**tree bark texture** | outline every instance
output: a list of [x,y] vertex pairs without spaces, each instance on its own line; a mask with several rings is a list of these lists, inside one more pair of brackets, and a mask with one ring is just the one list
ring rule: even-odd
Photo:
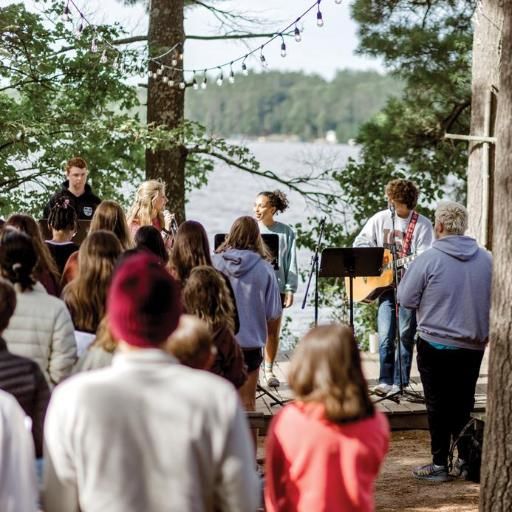
[[497,132],[496,165],[494,195],[495,210],[494,227],[494,256],[490,338],[491,342],[488,388],[488,395],[481,482],[480,510],[486,512],[509,512],[512,508],[512,313],[512,280],[509,275],[512,259],[512,133],[511,125],[512,113],[512,2],[508,0],[501,0],[504,16],[503,39],[503,53],[500,82],[500,103],[497,115]]
[[[184,0],[151,0],[150,8],[148,37],[149,51],[152,57],[162,54],[180,42],[177,50],[158,60],[165,65],[172,66],[172,60],[183,51],[183,44],[185,39],[184,28]],[[185,146],[177,146],[164,150],[146,150],[146,179],[160,179],[165,183],[168,200],[168,209],[176,215],[179,223],[185,219],[185,172],[186,150]],[[185,90],[177,87],[182,78],[182,73],[178,71],[171,72],[165,71],[169,79],[174,81],[175,85],[171,87],[159,75],[157,79],[152,78],[148,79],[147,114],[148,125],[165,126],[172,129],[180,125],[184,118],[184,100]],[[150,63],[150,71],[156,72],[159,66],[154,63]],[[178,67],[182,67],[182,60],[178,60]]]
[[[503,11],[496,0],[482,0],[479,4],[475,16],[475,26],[473,46],[472,81],[471,136],[494,135],[501,56],[501,32],[503,21]],[[493,201],[495,146],[489,143],[489,155],[488,204],[485,206],[485,173],[481,167],[484,160],[484,145],[480,142],[471,142],[469,148],[468,179],[468,199],[469,221],[468,233],[488,248],[492,248],[493,231],[492,233],[494,210]],[[490,133],[486,134],[485,110],[489,95],[491,95],[490,118]],[[484,210],[487,209],[487,223],[485,220]],[[484,231],[482,223],[487,224]]]

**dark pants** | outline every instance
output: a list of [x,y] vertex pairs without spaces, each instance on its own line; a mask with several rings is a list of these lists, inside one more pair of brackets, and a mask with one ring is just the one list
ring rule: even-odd
[[[451,442],[456,438],[469,419],[474,406],[475,389],[484,352],[477,350],[460,349],[456,350],[438,350],[420,337],[417,348],[417,363],[423,386],[431,438],[431,448],[434,464],[441,465],[446,465]],[[466,459],[466,448],[463,442],[458,445],[459,458]]]

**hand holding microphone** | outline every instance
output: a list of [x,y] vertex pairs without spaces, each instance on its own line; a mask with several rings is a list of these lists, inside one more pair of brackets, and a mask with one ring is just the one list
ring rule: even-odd
[[165,228],[165,230],[169,232],[173,235],[175,235],[178,229],[178,225],[176,219],[175,214],[171,213],[166,209],[163,212]]

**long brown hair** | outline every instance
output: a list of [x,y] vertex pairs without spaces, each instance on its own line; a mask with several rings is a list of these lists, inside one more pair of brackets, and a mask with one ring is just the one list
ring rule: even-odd
[[346,423],[366,418],[374,415],[374,406],[369,397],[367,384],[363,375],[359,350],[350,327],[343,324],[334,324],[317,327],[309,331],[302,339],[295,350],[291,363],[288,375],[288,382],[297,399],[304,402],[316,402],[324,405],[326,418],[335,423]]
[[218,253],[223,252],[229,249],[251,250],[257,253],[263,258],[270,261],[271,255],[267,247],[263,242],[257,222],[255,219],[249,216],[242,216],[235,220],[225,241],[220,245],[216,251]]
[[64,287],[62,296],[68,307],[76,330],[91,332],[96,332],[99,324],[105,313],[106,296],[116,262],[122,251],[120,242],[112,232],[104,230],[99,230],[89,234],[81,244],[78,257],[79,265],[79,275]]
[[97,207],[92,218],[90,228],[90,233],[101,230],[111,231],[118,239],[121,245],[123,251],[133,247],[132,237],[128,225],[124,211],[117,202],[109,200],[104,200]]
[[25,214],[13,214],[7,219],[6,224],[7,226],[11,226],[25,233],[31,238],[38,257],[38,261],[34,270],[34,274],[37,279],[45,272],[49,272],[54,278],[57,284],[61,278],[56,264],[47,246],[44,242],[39,226],[35,219],[29,215]]
[[205,229],[199,222],[193,221],[186,221],[181,224],[178,229],[176,234],[171,252],[171,267],[175,272],[178,279],[183,283],[187,280],[192,269],[198,266],[203,265],[212,266],[212,263],[207,235]]
[[212,333],[220,327],[225,326],[234,332],[234,307],[232,298],[225,281],[219,272],[212,267],[204,265],[192,269],[183,290],[182,297],[184,308],[187,313],[197,316],[207,324]]

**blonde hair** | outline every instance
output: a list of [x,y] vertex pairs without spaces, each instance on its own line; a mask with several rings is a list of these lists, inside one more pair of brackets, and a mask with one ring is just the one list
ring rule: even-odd
[[[136,223],[140,226],[147,225],[152,225],[153,202],[158,193],[165,196],[165,184],[158,180],[149,180],[141,183],[137,190],[135,200],[130,210],[128,217],[128,224]],[[157,217],[161,228],[165,226],[163,212],[157,212]]]
[[92,218],[89,232],[92,233],[99,230],[111,231],[118,239],[121,245],[123,251],[127,250],[133,247],[132,239],[124,211],[117,202],[109,200],[104,200],[97,207]]
[[65,286],[62,296],[70,311],[75,329],[95,333],[101,320],[105,314],[107,292],[117,260],[122,251],[120,242],[111,231],[99,230],[88,235],[80,246],[78,259],[79,265],[79,271],[78,276]]
[[435,221],[442,223],[446,232],[453,235],[463,235],[467,229],[468,215],[466,208],[462,205],[458,203],[450,201],[444,201],[439,204],[435,212]]
[[233,301],[224,278],[221,275],[217,270],[209,266],[203,265],[195,268],[191,271],[182,293],[183,305],[188,314],[193,314],[205,322],[213,333],[220,327],[224,325],[234,333],[234,308]]
[[96,337],[94,341],[91,346],[100,348],[109,353],[113,353],[116,349],[118,344],[111,331],[108,321],[108,317],[106,314],[101,320],[98,326],[96,333]]
[[183,364],[192,368],[200,369],[204,369],[208,361],[215,350],[211,333],[206,324],[199,319],[191,315],[181,315],[178,326],[169,339],[167,343],[167,347],[172,354]]
[[291,363],[288,375],[288,381],[298,400],[308,403],[320,403],[324,405],[326,419],[336,423],[345,423],[371,417],[374,413],[374,407],[369,397],[366,380],[363,375],[359,351],[351,329],[348,325],[336,324],[317,327],[309,331],[302,339],[295,350]]
[[269,261],[271,260],[271,255],[261,236],[258,224],[256,220],[249,216],[242,216],[235,220],[225,241],[219,247],[216,252],[223,252],[229,249],[250,250],[257,253],[263,258]]

